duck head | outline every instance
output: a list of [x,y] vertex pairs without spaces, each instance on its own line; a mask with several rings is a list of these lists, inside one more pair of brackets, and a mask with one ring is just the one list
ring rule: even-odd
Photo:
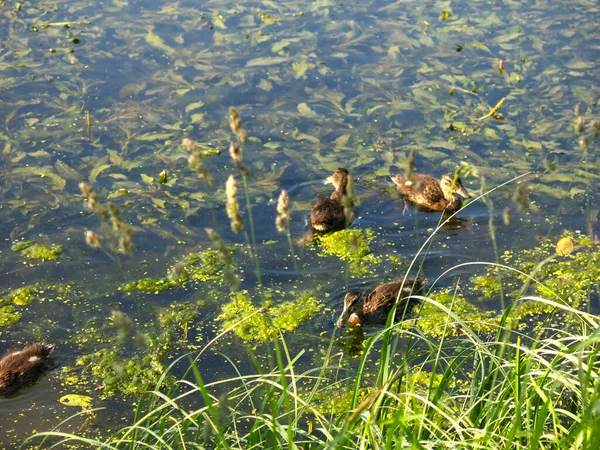
[[349,171],[344,168],[338,168],[333,174],[333,175],[329,177],[325,180],[325,184],[332,184],[337,191],[344,190],[348,183],[349,175]]
[[461,196],[466,199],[471,197],[466,188],[462,184],[461,179],[457,177],[456,180],[454,173],[449,173],[442,176],[440,180],[440,185],[446,199],[451,199],[455,193]]
[[344,300],[344,305],[343,310],[339,318],[336,323],[337,328],[342,328],[345,324],[351,315],[356,315],[358,319],[359,314],[362,313],[363,306],[363,302],[362,293],[357,290],[351,290],[346,293]]

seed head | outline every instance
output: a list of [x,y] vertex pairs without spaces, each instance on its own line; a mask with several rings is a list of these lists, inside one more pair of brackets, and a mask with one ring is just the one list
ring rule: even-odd
[[218,250],[220,258],[223,262],[227,264],[231,264],[232,262],[231,252],[227,247],[218,233],[214,229],[210,228],[205,228],[205,231],[212,242],[214,247]]
[[249,173],[249,171],[242,161],[242,149],[239,144],[235,142],[230,142],[229,152],[231,157],[236,167],[242,174],[247,176]]
[[575,121],[575,128],[576,132],[580,134],[584,132],[585,126],[585,122],[583,117],[579,116]]
[[598,119],[591,121],[591,132],[593,137],[596,138],[600,137],[600,120],[596,120]]
[[213,179],[211,175],[208,171],[203,163],[203,155],[196,142],[188,138],[184,138],[181,145],[188,149],[189,153],[188,160],[188,164],[191,169],[197,171],[206,181],[209,185],[213,185]]
[[284,233],[286,230],[286,224],[291,218],[291,211],[289,207],[289,197],[286,190],[282,190],[278,199],[277,208],[276,227],[279,232]]
[[90,230],[86,230],[85,233],[85,240],[87,245],[92,248],[97,248],[101,247],[101,240],[99,236],[97,234]]
[[513,202],[517,205],[517,209],[520,211],[528,211],[530,208],[530,203],[527,190],[524,184],[520,184],[515,191],[512,198]]
[[245,143],[247,140],[247,134],[246,130],[242,127],[242,123],[241,118],[239,114],[235,108],[231,107],[230,110],[230,126],[232,131],[238,138],[241,143]]
[[415,153],[414,149],[411,149],[409,153],[405,168],[405,180],[410,181],[415,168]]
[[89,184],[85,182],[80,182],[79,187],[83,195],[87,197],[91,194],[89,193],[93,193],[93,190]]
[[231,174],[226,183],[226,195],[227,201],[226,206],[227,214],[230,220],[232,230],[236,233],[243,230],[244,228],[243,222],[239,210],[239,204],[237,198],[237,183],[234,176]]
[[88,183],[82,182],[79,185],[82,194],[87,198],[87,209],[105,218],[107,217],[107,212],[105,208],[99,203],[97,199],[97,195],[91,186]]

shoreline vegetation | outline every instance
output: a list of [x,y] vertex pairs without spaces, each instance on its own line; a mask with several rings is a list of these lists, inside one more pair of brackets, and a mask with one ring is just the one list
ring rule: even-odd
[[[312,365],[299,364],[310,352],[287,345],[290,334],[324,308],[311,292],[291,292],[286,296],[262,284],[247,178],[250,169],[243,164],[242,156],[247,134],[236,111],[231,109],[231,128],[237,140],[231,144],[230,154],[245,191],[245,220],[234,175],[227,182],[226,208],[233,232],[243,233],[246,244],[241,252],[227,245],[213,229],[205,229],[215,248],[189,255],[173,265],[164,279],[142,279],[124,287],[130,294],[155,292],[208,282],[231,291],[216,320],[220,326],[210,342],[175,358],[166,369],[160,364],[169,346],[188,338],[188,327],[199,315],[204,302],[180,304],[161,314],[161,330],[141,332],[125,314],[115,310],[111,319],[119,333],[115,348],[82,357],[78,363],[91,369],[96,382],[104,383],[104,395],[129,394],[134,407],[131,423],[103,436],[95,436],[84,427],[100,409],[84,403],[83,410],[50,431],[33,434],[22,446],[118,449],[166,448],[323,449],[353,448],[480,449],[597,449],[600,438],[598,362],[600,320],[590,310],[597,301],[600,276],[600,249],[594,237],[568,231],[556,242],[544,237],[535,248],[501,254],[497,262],[458,263],[434,280],[423,295],[416,296],[420,303],[416,316],[394,325],[392,311],[384,328],[352,327],[325,339],[324,352],[311,355]],[[370,264],[387,264],[370,252],[369,245],[376,235],[370,230],[348,229],[317,239],[318,250],[344,261],[346,276],[368,274]],[[112,222],[117,244],[107,251],[126,253],[133,250],[133,244],[118,244],[120,238],[132,239],[133,233],[115,226],[116,207],[104,207],[88,185],[88,208],[92,211],[114,211],[100,217]],[[250,259],[258,282],[254,292],[241,289],[235,258],[240,252]],[[294,205],[283,192],[277,205],[277,230],[288,237],[291,257],[295,259],[288,223]],[[486,273],[471,279],[458,279],[452,286],[440,289],[434,286],[446,274],[470,265],[481,265]],[[437,228],[431,232],[404,272],[406,277],[416,267],[419,275],[433,238],[453,217],[442,216]],[[237,376],[209,381],[203,373],[203,360],[217,355]],[[245,345],[249,366],[232,359],[219,344],[234,335]],[[187,140],[190,166],[211,183],[191,140]],[[85,417],[79,434],[60,431],[70,420],[79,421]],[[486,310],[483,301],[502,297],[503,310]],[[493,189],[480,193],[474,200],[488,202]],[[148,348],[132,358],[124,348]],[[178,378],[170,372],[176,367],[187,367]],[[115,372],[115,360],[129,360]],[[467,299],[479,298],[480,306]],[[96,240],[87,244],[98,249]],[[258,360],[258,346],[264,357]],[[495,244],[492,224],[489,231]]]

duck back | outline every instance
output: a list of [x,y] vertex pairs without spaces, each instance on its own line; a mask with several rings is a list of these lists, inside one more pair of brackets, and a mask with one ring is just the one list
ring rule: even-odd
[[340,201],[330,198],[318,201],[313,207],[310,218],[311,225],[314,230],[321,232],[332,232],[341,230],[345,228],[346,220],[344,212],[344,208]]
[[367,323],[385,323],[388,315],[395,303],[397,298],[399,298],[399,304],[396,310],[395,317],[395,321],[401,320],[407,307],[412,308],[418,301],[411,299],[406,299],[411,295],[420,295],[427,280],[419,278],[417,279],[408,279],[404,281],[395,281],[380,284],[367,295],[364,301],[363,312],[364,321]]
[[8,353],[0,360],[0,395],[8,395],[18,390],[22,387],[34,383],[51,365],[50,355],[56,344],[38,343],[26,346],[21,350]]

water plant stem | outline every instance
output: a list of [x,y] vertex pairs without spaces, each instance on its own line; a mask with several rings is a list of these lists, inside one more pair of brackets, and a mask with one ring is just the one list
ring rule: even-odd
[[248,215],[248,219],[250,226],[252,247],[251,245],[251,252],[254,264],[255,273],[257,280],[259,286],[262,286],[259,258],[256,240],[255,230],[253,218],[252,208],[246,174],[242,172],[242,177],[246,201]]

